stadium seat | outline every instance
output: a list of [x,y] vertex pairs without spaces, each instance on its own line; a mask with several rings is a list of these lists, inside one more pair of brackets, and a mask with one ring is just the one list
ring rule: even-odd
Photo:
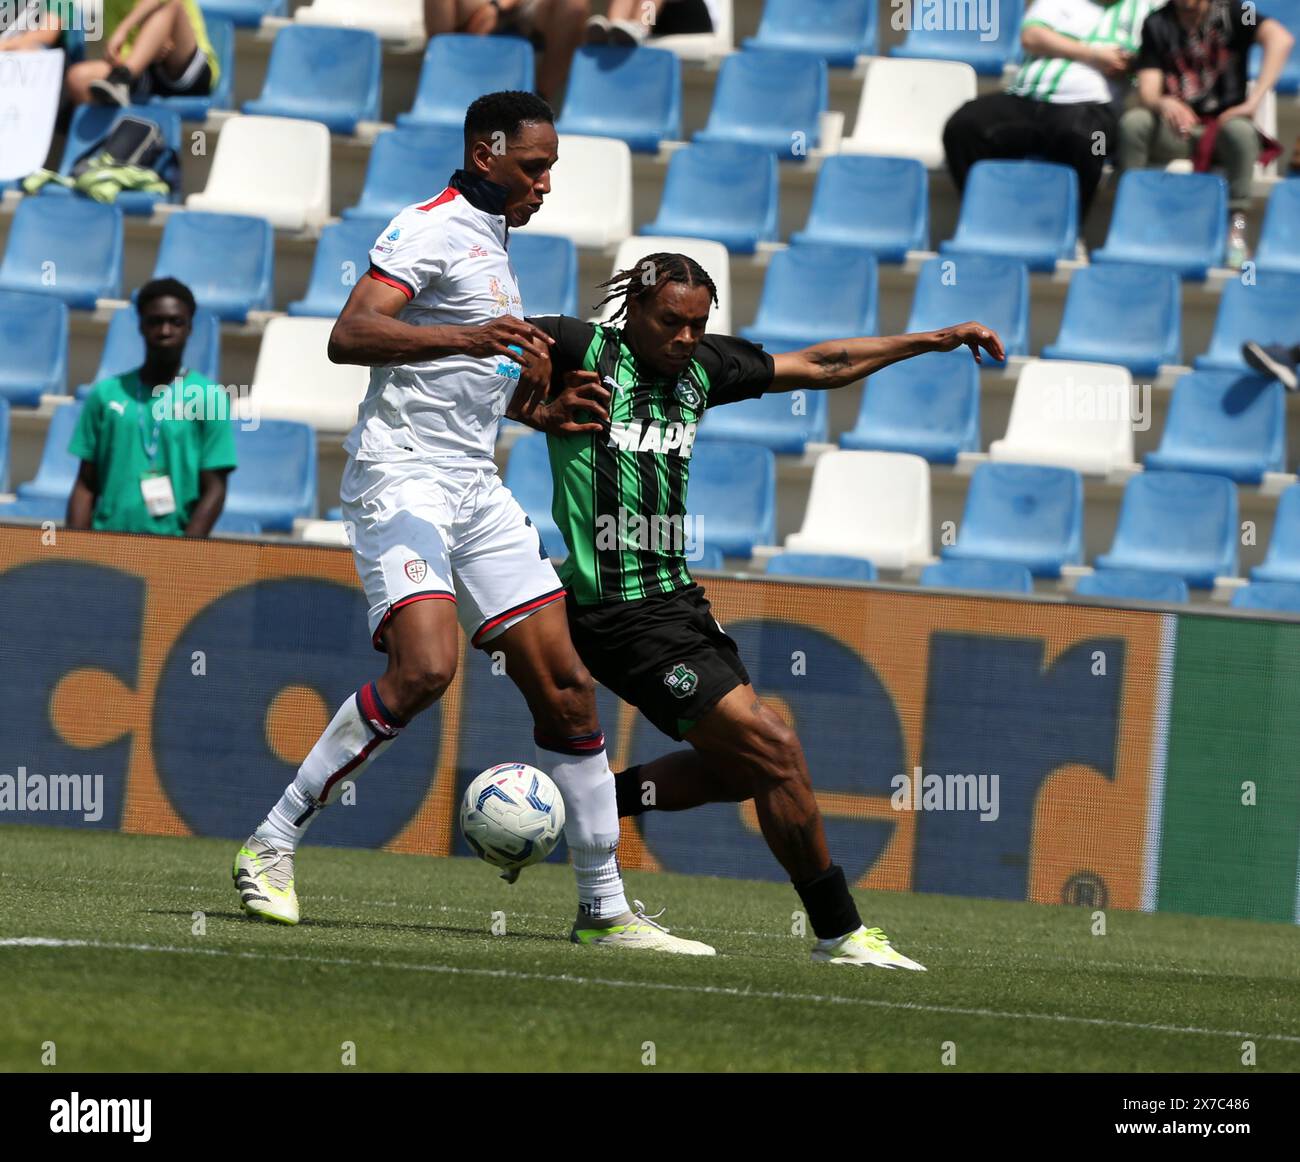
[[[168,147],[181,154],[181,117],[178,112],[153,105],[118,107],[91,105],[82,105],[75,108],[68,129],[68,135],[58,172],[65,177],[71,177],[74,166],[126,116],[151,121],[159,128]],[[176,160],[170,165],[161,167],[159,176],[171,186],[171,196],[134,190],[122,190],[113,203],[125,214],[135,216],[149,216],[160,203],[179,203],[182,197],[180,162]],[[41,196],[80,197],[66,187],[50,184],[40,190]]]
[[1292,178],[1275,185],[1268,201],[1255,259],[1257,269],[1267,271],[1279,271],[1296,274],[1300,272],[1300,178]]
[[778,454],[802,455],[808,443],[825,443],[828,438],[828,413],[827,392],[819,390],[804,389],[793,392],[773,392],[759,397],[708,409],[699,429],[699,437],[761,445]]
[[[107,378],[114,377],[139,368],[143,364],[145,356],[144,342],[139,330],[139,318],[135,305],[129,305],[116,311],[111,319],[99,364],[92,381],[77,388],[76,398],[83,399],[95,384]],[[220,321],[213,312],[200,308],[195,315],[191,335],[183,354],[184,365],[213,382],[220,382]]]
[[273,305],[274,230],[268,220],[259,217],[198,212],[172,214],[167,220],[154,270],[153,278],[174,277],[190,287],[199,305],[226,322],[244,323],[250,311],[269,311]]
[[877,580],[877,572],[871,561],[860,558],[814,553],[781,552],[768,559],[766,575],[776,577],[811,577],[829,580],[841,580],[869,582]]
[[[1008,357],[1028,355],[1030,324],[1030,296],[1028,266],[1018,259],[970,254],[925,260],[918,272],[912,307],[906,329],[910,332],[928,331],[951,325],[954,321],[977,319],[995,329],[1002,340]],[[985,355],[984,366],[1000,366],[996,361]]]
[[[656,153],[662,141],[682,139],[681,63],[673,53],[654,47],[585,46],[574,55],[562,113],[556,124],[557,133],[621,140],[634,152]],[[561,147],[561,163],[566,158]]]
[[10,428],[10,407],[6,398],[0,395],[0,492],[8,493],[9,487]]
[[225,512],[234,517],[252,518],[268,531],[291,532],[295,517],[312,517],[316,512],[317,489],[317,454],[315,434],[309,424],[264,418],[255,429],[235,424],[237,468],[228,478]]
[[39,406],[42,394],[67,394],[69,338],[69,312],[66,304],[49,296],[14,291],[0,290],[0,383],[0,400],[18,406]]
[[1028,568],[1035,576],[1059,577],[1063,565],[1082,564],[1084,492],[1082,477],[1073,469],[1021,464],[982,463],[972,475],[956,544],[942,548],[944,558],[1012,561]]
[[826,339],[874,335],[877,329],[878,279],[876,258],[867,251],[828,245],[808,244],[773,252],[766,274],[755,323],[740,330],[741,337],[766,345],[772,350],[794,350]]
[[1125,264],[1093,265],[1075,272],[1069,284],[1062,325],[1056,341],[1043,347],[1042,358],[1111,363],[1127,367],[1135,376],[1156,376],[1161,366],[1181,364],[1181,286],[1176,274],[1166,269]]
[[[69,496],[60,497],[43,497],[0,502],[0,522],[10,521],[17,522],[39,522],[52,521],[59,525],[66,524],[66,513]],[[69,494],[73,485],[69,481]]]
[[1096,558],[1096,568],[1145,569],[1179,576],[1194,588],[1212,588],[1216,577],[1237,575],[1238,533],[1236,485],[1224,476],[1179,472],[1151,472],[1132,477],[1126,485],[1111,551]]
[[358,205],[343,210],[343,219],[383,219],[386,224],[407,206],[433,199],[446,188],[453,173],[461,167],[464,150],[463,130],[459,127],[431,126],[389,130],[378,135],[371,148],[362,195]]
[[397,115],[397,127],[445,126],[461,131],[468,106],[480,96],[492,91],[507,90],[534,91],[534,49],[529,42],[519,37],[443,34],[431,38],[425,50],[414,104],[411,111]]
[[1186,603],[1189,599],[1188,584],[1179,576],[1138,569],[1103,569],[1079,577],[1074,592],[1077,596],[1144,600],[1171,603]]
[[1227,236],[1227,182],[1216,174],[1170,173],[1160,170],[1131,170],[1121,175],[1105,245],[1090,255],[1093,263],[1121,262],[1168,268],[1183,278],[1201,280],[1223,260]]
[[876,0],[823,0],[812,5],[805,0],[765,0],[757,35],[743,40],[744,49],[772,49],[805,53],[824,59],[831,67],[852,67],[859,56],[876,54]]
[[1255,581],[1287,581],[1300,582],[1300,483],[1284,489],[1278,501],[1274,516],[1273,530],[1264,562],[1251,570],[1251,578]]
[[[872,251],[881,262],[903,263],[909,251],[929,249],[928,174],[923,164],[912,158],[837,155],[826,158],[819,172],[806,228],[791,235],[791,245],[813,243],[860,247]],[[871,213],[863,213],[863,206],[871,207]]]
[[98,299],[120,297],[123,267],[123,218],[121,209],[82,198],[26,197],[19,202],[13,216],[0,273],[0,289],[56,296],[73,309],[93,310]]
[[234,22],[207,13],[205,4],[205,24],[208,36],[219,65],[219,75],[215,88],[206,96],[151,96],[149,103],[150,108],[161,108],[174,112],[184,120],[203,122],[211,110],[227,110],[233,108],[234,78],[236,63],[235,44],[236,36]]
[[322,227],[330,214],[330,137],[326,125],[287,118],[235,116],[222,124],[206,189],[186,198],[187,208],[215,212],[244,213],[267,218],[277,229],[300,230]]
[[688,570],[692,573],[696,570],[722,570],[724,566],[724,553],[714,545],[700,543],[687,548]]
[[691,463],[688,503],[696,540],[719,549],[727,557],[749,558],[755,546],[773,544],[776,537],[776,459],[769,449],[754,445],[700,440],[695,445]]
[[386,219],[353,218],[326,226],[322,232],[315,252],[309,285],[305,299],[288,304],[287,313],[291,316],[311,316],[336,318],[358,280],[367,273],[370,263],[369,253],[375,242],[388,223]]
[[[732,334],[732,302],[729,253],[721,243],[694,238],[648,237],[638,235],[627,239],[619,246],[613,268],[615,272],[628,269],[650,254],[660,252],[682,253],[695,260],[711,278],[716,288],[718,303],[711,311],[705,332],[717,334]],[[617,308],[610,302],[597,311],[597,320],[607,321]]]
[[357,421],[357,410],[369,387],[369,371],[366,367],[330,363],[326,350],[334,319],[277,317],[267,325],[258,354],[250,394],[252,408],[257,416],[304,422],[319,431],[339,433],[350,431]]
[[299,118],[325,124],[333,133],[354,134],[360,121],[379,121],[380,110],[381,46],[377,35],[366,30],[300,26],[283,27],[275,37],[261,96],[243,104],[243,113],[284,118]]
[[[1300,2],[1296,0],[1264,0],[1259,4],[1258,18],[1275,18],[1286,26],[1296,40],[1300,42]],[[1300,92],[1300,60],[1294,48],[1285,61],[1276,85],[1276,93],[1291,95]],[[1262,50],[1258,44],[1253,44],[1248,57],[1248,77],[1253,80],[1257,77],[1262,59]]]
[[535,433],[527,433],[515,441],[511,448],[504,476],[504,483],[536,527],[546,550],[552,559],[561,559],[568,556],[566,544],[552,516],[553,486],[546,436]]
[[205,17],[214,16],[230,20],[237,28],[257,28],[265,16],[282,17],[288,16],[288,0],[200,0],[200,5]]
[[655,37],[653,43],[658,48],[673,52],[682,60],[704,62],[719,60],[734,50],[734,23],[733,0],[706,0],[713,24],[713,31],[709,33],[687,33]]
[[31,481],[19,484],[15,491],[21,500],[54,500],[66,503],[80,469],[80,461],[67,450],[81,412],[81,402],[72,402],[55,408],[52,413],[36,475]]
[[676,151],[669,162],[660,209],[654,222],[642,228],[641,234],[697,237],[719,241],[737,253],[753,253],[760,241],[776,241],[778,217],[778,174],[776,157],[750,146],[716,143],[698,143]]
[[[966,62],[981,76],[1000,77],[1005,66],[1020,61],[1020,29],[1024,8],[1023,0],[1000,0],[995,4],[970,4],[947,6],[946,11],[976,17],[989,13],[993,17],[988,27],[961,27],[966,20],[938,20],[939,28],[924,27],[931,21],[923,20],[923,26],[909,28],[904,43],[890,49],[893,57]],[[921,12],[923,5],[907,5],[906,12]]]
[[930,475],[928,462],[918,456],[888,452],[836,451],[821,456],[816,464],[801,529],[784,540],[788,551],[832,554],[869,559],[879,568],[900,569],[930,560]]
[[526,315],[563,314],[573,316],[578,314],[578,250],[569,238],[525,231],[511,231],[509,255],[517,276]]
[[263,527],[260,521],[253,517],[244,514],[228,512],[223,509],[212,529],[213,535],[257,537],[263,532]]
[[351,544],[346,522],[330,520],[311,520],[302,525],[298,534],[303,542],[308,544],[346,546]]
[[805,160],[810,150],[820,146],[820,117],[828,109],[828,82],[826,61],[806,54],[767,50],[749,50],[728,56],[722,64],[705,129],[694,134],[693,141],[740,144],[768,150],[782,160]]
[[1017,593],[1033,593],[1033,578],[1029,569],[1012,561],[970,558],[945,560],[927,566],[921,571],[920,582],[921,586]]
[[579,247],[601,249],[620,243],[632,234],[632,162],[630,150],[625,142],[612,139],[566,135],[559,138],[558,153],[563,162],[552,171],[550,193],[524,229],[567,237]]
[[1279,382],[1258,375],[1227,371],[1195,371],[1182,376],[1175,385],[1159,447],[1144,458],[1148,470],[1171,470],[1214,473],[1241,483],[1258,484],[1265,472],[1285,472],[1286,455],[1285,390]]
[[882,57],[871,60],[859,100],[853,133],[840,144],[843,152],[918,159],[929,170],[940,170],[946,165],[942,139],[943,126],[958,108],[977,96],[977,77],[970,65],[959,62],[926,60],[898,60]]
[[355,0],[312,0],[309,4],[301,5],[294,10],[293,18],[297,23],[352,29],[366,30],[382,38],[398,40],[423,40],[425,36],[424,13],[424,0],[364,0],[363,4]]
[[[1300,614],[1300,582],[1256,582],[1240,588],[1234,592],[1230,602],[1231,608],[1290,612]],[[4,512],[0,508],[0,516]]]
[[1006,435],[990,444],[989,455],[995,460],[1066,467],[1087,474],[1101,474],[1133,466],[1133,385],[1130,373],[1123,367],[1105,364],[1034,360],[1024,365],[1018,378]]
[[1238,277],[1227,281],[1223,287],[1209,350],[1194,360],[1196,369],[1248,371],[1248,367],[1241,356],[1242,343],[1256,341],[1262,344],[1294,344],[1300,329],[1300,273],[1289,273],[1257,271],[1250,285]]
[[1074,169],[1045,161],[979,161],[969,171],[955,237],[940,244],[941,255],[979,253],[1022,259],[1031,270],[1052,271],[1058,259],[1075,259],[1078,230],[1078,177]]

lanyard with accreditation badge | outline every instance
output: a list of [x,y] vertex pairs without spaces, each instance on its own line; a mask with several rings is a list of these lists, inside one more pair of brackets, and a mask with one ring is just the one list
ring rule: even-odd
[[[140,401],[136,411],[142,446],[150,467],[142,474],[140,483],[141,493],[149,515],[153,517],[168,516],[176,511],[175,498],[170,475],[154,467],[161,436],[161,425],[171,401],[170,386],[162,396],[155,399],[151,407]],[[146,411],[152,423],[152,430],[147,433],[148,423]],[[182,380],[186,373],[183,368],[177,377]]]

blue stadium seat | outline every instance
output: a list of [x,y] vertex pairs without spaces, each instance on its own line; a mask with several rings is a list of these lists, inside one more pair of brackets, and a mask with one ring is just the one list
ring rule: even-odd
[[695,445],[691,466],[688,502],[689,513],[697,520],[697,534],[704,543],[718,548],[728,557],[749,558],[755,545],[774,544],[776,537],[776,467],[774,454],[767,448],[747,444],[699,440]]
[[828,245],[806,244],[772,253],[755,321],[739,332],[744,338],[770,346],[774,350],[793,350],[827,339],[874,335],[877,329],[878,277],[876,258],[868,251]]
[[342,309],[354,285],[369,269],[371,247],[389,222],[386,218],[352,218],[325,226],[318,241],[306,297],[287,306],[287,313],[292,316],[336,317]]
[[39,406],[42,393],[65,394],[67,390],[69,339],[69,316],[66,304],[47,296],[0,290],[0,394],[0,399],[19,406]]
[[[700,544],[688,549],[688,571],[693,572],[697,570],[722,570],[724,566],[724,555],[720,549],[710,544]],[[698,556],[698,559],[689,559],[693,556]]]
[[410,111],[398,115],[396,124],[400,127],[444,126],[461,130],[468,106],[477,98],[489,92],[503,90],[533,91],[534,87],[534,51],[530,42],[520,37],[443,34],[431,38],[425,50],[414,105]]
[[[181,118],[178,112],[152,105],[121,108],[95,105],[76,106],[69,125],[68,134],[58,172],[65,177],[70,177],[75,164],[125,116],[151,121],[158,126],[167,145],[178,154],[171,165],[162,167],[159,176],[171,185],[171,196],[129,190],[122,191],[114,203],[126,214],[136,216],[150,216],[158,204],[166,202],[177,204],[182,200],[182,187],[179,157],[181,149]],[[40,190],[40,196],[79,197],[66,187],[51,184]]]
[[260,521],[254,517],[245,514],[228,512],[223,509],[212,530],[214,534],[257,536],[263,532],[263,527]]
[[243,323],[251,310],[271,310],[273,302],[274,229],[264,217],[191,211],[170,216],[166,222],[154,271],[154,278],[174,277],[189,286],[199,305],[224,321]]
[[877,570],[870,560],[828,554],[781,552],[768,559],[766,576],[783,577],[811,577],[830,580],[843,580],[868,582],[877,580]]
[[1060,259],[1075,259],[1078,233],[1078,176],[1072,168],[1046,161],[979,161],[970,169],[954,237],[940,244],[941,255],[988,254],[1024,260],[1031,270],[1051,271]]
[[[929,331],[960,321],[976,319],[994,328],[1002,339],[1008,356],[1028,354],[1030,300],[1027,264],[1017,259],[971,254],[929,259],[919,269],[907,332]],[[984,366],[998,366],[997,362],[984,355]]]
[[9,488],[10,430],[10,409],[8,401],[0,395],[0,492],[8,492]]
[[1181,286],[1176,274],[1165,269],[1122,264],[1095,265],[1076,271],[1070,281],[1061,328],[1056,341],[1043,347],[1042,358],[1109,363],[1125,366],[1136,376],[1155,376],[1161,366],[1181,364]]
[[265,16],[288,17],[288,0],[200,0],[200,6],[206,18],[210,15],[230,20],[237,28],[257,28]]
[[693,136],[696,142],[725,142],[749,145],[771,151],[782,160],[806,160],[809,151],[820,144],[820,116],[828,107],[828,82],[826,62],[808,54],[759,50],[731,54],[723,60],[706,128]]
[[292,421],[263,419],[256,428],[246,428],[242,423],[234,426],[238,468],[228,477],[226,511],[232,515],[253,518],[267,531],[291,531],[295,517],[312,517],[316,513],[317,490],[317,459],[316,436],[310,425]]
[[972,476],[956,544],[942,548],[944,558],[1011,561],[1026,566],[1035,576],[1058,577],[1064,565],[1082,563],[1084,494],[1082,476],[1072,469],[1021,464],[989,462],[979,465]]
[[806,228],[791,235],[790,244],[819,243],[862,247],[873,252],[880,262],[902,263],[910,250],[929,250],[928,175],[923,163],[915,159],[843,154],[826,158],[819,172]]
[[[1286,26],[1296,40],[1300,42],[1300,0],[1263,0],[1258,6],[1258,18],[1275,18]],[[1284,63],[1282,72],[1275,86],[1279,94],[1290,95],[1300,92],[1300,55],[1293,49]],[[1262,49],[1256,43],[1251,49],[1248,59],[1248,75],[1252,80],[1257,77],[1262,60]]]
[[1120,569],[1104,569],[1079,577],[1074,593],[1079,596],[1145,600],[1172,603],[1185,603],[1190,599],[1187,583],[1179,576],[1144,570]]
[[876,0],[821,0],[811,4],[804,0],[765,0],[757,36],[743,40],[744,49],[774,49],[812,54],[823,59],[832,67],[853,67],[858,56],[876,54]]
[[526,314],[533,315],[564,314],[574,316],[578,314],[578,255],[576,245],[568,238],[524,231],[511,231],[509,243],[510,259],[517,275]]
[[233,102],[235,62],[235,26],[231,20],[205,14],[205,23],[209,39],[219,64],[219,76],[215,87],[207,96],[152,96],[149,103],[151,107],[160,107],[174,112],[186,121],[204,121],[211,110],[231,110]]
[[343,519],[341,506],[337,506],[327,511],[325,519],[332,521],[338,521]]
[[752,147],[715,143],[690,145],[674,153],[669,163],[658,217],[639,232],[644,235],[698,237],[719,241],[736,253],[753,253],[759,242],[777,240],[778,202],[778,163],[773,155]]
[[657,152],[662,141],[682,139],[681,65],[677,56],[671,51],[650,47],[585,46],[575,53],[562,112],[556,126],[558,132],[620,139],[634,152]]
[[[994,4],[935,5],[930,8],[974,15],[976,27],[959,27],[964,21],[938,20],[940,24],[953,24],[950,28],[930,29],[924,27],[925,20],[920,28],[909,28],[904,43],[889,49],[892,56],[919,59],[965,61],[981,76],[1000,77],[1006,64],[1019,62],[1021,53],[1019,36],[1025,0],[1000,0]],[[909,4],[900,9],[908,14],[922,12],[926,6]],[[991,13],[992,21],[979,28],[978,14]]]
[[711,440],[722,440],[761,445],[778,454],[802,455],[807,443],[825,443],[828,438],[828,410],[827,391],[806,389],[793,392],[776,392],[759,397],[708,409],[699,429],[699,437]]
[[1241,345],[1249,340],[1266,344],[1294,344],[1300,329],[1300,274],[1258,271],[1252,286],[1237,277],[1224,284],[1209,351],[1195,359],[1195,368],[1247,371],[1248,367],[1241,356]]
[[553,559],[562,559],[568,555],[567,546],[552,516],[553,490],[551,470],[546,438],[539,434],[530,433],[520,436],[512,446],[503,481],[537,528],[543,545]]
[[53,409],[36,476],[31,481],[18,484],[16,494],[22,500],[54,500],[66,503],[80,469],[80,460],[67,450],[83,406],[80,402],[73,402]]
[[1289,581],[1300,582],[1300,484],[1289,486],[1279,497],[1274,517],[1273,530],[1264,562],[1251,570],[1251,578],[1255,581]]
[[1123,262],[1168,268],[1184,278],[1203,280],[1210,269],[1223,261],[1227,236],[1227,183],[1223,177],[1213,174],[1168,173],[1160,170],[1131,170],[1121,176],[1105,245],[1091,254],[1093,263]]
[[979,368],[966,348],[949,352],[932,352],[890,365],[867,378],[855,427],[841,435],[839,443],[843,449],[904,452],[919,455],[933,463],[955,464],[959,453],[980,451]]
[[57,296],[73,309],[93,310],[99,298],[119,298],[121,290],[123,265],[123,215],[119,208],[78,197],[24,197],[19,203],[13,217],[4,258],[0,266],[0,288]]
[[464,149],[462,129],[442,126],[390,130],[378,135],[371,149],[361,200],[356,206],[344,209],[342,216],[345,220],[382,218],[386,224],[407,206],[431,199],[445,189],[453,173],[462,166]]
[[[138,312],[133,304],[115,311],[110,323],[99,365],[91,383],[78,386],[76,393],[77,399],[83,399],[97,382],[140,368],[144,361],[145,353],[143,338],[140,333]],[[220,382],[220,320],[211,312],[201,308],[196,313],[190,338],[183,353],[184,365],[212,382]]]
[[1292,178],[1276,185],[1269,197],[1255,259],[1257,268],[1261,270],[1273,270],[1300,274],[1300,178]]
[[920,580],[921,586],[1015,593],[1033,593],[1033,580],[1030,570],[1024,566],[1010,561],[968,558],[946,560],[924,567]]
[[1232,608],[1300,613],[1300,582],[1256,582],[1236,590],[1230,602]]
[[333,133],[354,134],[358,122],[379,120],[381,84],[381,47],[379,37],[365,29],[292,25],[279,30],[273,44],[265,81],[259,98],[243,103],[244,113],[299,118],[325,123]]
[[1229,371],[1195,371],[1181,377],[1175,384],[1159,448],[1145,457],[1146,469],[1203,472],[1225,476],[1240,483],[1258,484],[1265,472],[1284,472],[1286,459],[1285,390],[1278,381],[1256,375]]
[[1150,472],[1132,477],[1127,483],[1121,505],[1118,524],[1110,552],[1097,557],[1096,568],[1143,569],[1178,575],[1194,588],[1212,588],[1217,576],[1236,576],[1238,555],[1237,495],[1235,483],[1223,476],[1183,472]]
[[[21,499],[0,503],[0,521],[33,522],[53,521],[59,524],[65,523],[68,496]],[[69,493],[72,488],[69,482]]]

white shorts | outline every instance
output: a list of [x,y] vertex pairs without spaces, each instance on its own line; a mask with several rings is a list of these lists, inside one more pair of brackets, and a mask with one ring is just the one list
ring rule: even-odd
[[564,589],[541,544],[539,533],[492,468],[449,469],[424,462],[362,462],[350,458],[343,474],[340,493],[343,519],[348,522],[356,566],[369,603],[369,627],[375,649],[386,651],[380,636],[396,610],[417,600],[435,599],[454,601],[461,625],[474,646],[481,646],[541,608],[564,597]]

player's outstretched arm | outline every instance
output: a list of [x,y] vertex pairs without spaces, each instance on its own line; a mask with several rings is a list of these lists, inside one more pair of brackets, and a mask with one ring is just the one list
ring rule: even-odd
[[772,355],[774,370],[770,391],[781,391],[799,388],[835,388],[851,384],[893,363],[933,351],[950,351],[964,345],[970,348],[977,362],[981,361],[981,349],[1000,362],[1006,357],[1001,340],[991,328],[977,322],[968,322],[934,331],[894,336],[850,338],[825,341],[797,351]]

